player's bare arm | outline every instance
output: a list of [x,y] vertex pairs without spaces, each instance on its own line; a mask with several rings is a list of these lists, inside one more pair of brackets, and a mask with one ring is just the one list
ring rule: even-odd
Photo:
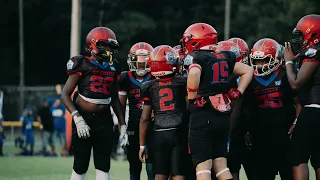
[[238,62],[236,62],[234,67],[233,74],[240,76],[240,82],[237,89],[243,94],[246,88],[247,88],[251,81],[253,76],[253,68],[245,64]]
[[123,115],[122,111],[122,107],[121,103],[117,94],[116,94],[112,96],[112,102],[111,104],[115,114],[116,114],[117,117],[119,122],[119,126],[124,125],[125,125],[124,113]]
[[[70,74],[68,78],[63,89],[61,94],[61,98],[67,110],[71,113],[75,111],[76,111],[76,109],[72,101],[71,96],[74,90],[75,89],[80,78],[80,75],[76,74]],[[80,116],[79,112],[74,115]]]
[[288,80],[292,89],[294,90],[298,89],[304,85],[304,83],[308,81],[312,76],[315,71],[318,67],[318,63],[312,61],[303,63],[298,73],[297,74],[294,72],[293,61],[297,60],[299,54],[295,56],[294,55],[291,46],[289,42],[286,42],[285,47],[285,51],[284,56],[286,63],[286,69]]
[[190,64],[189,70],[187,82],[188,95],[188,99],[192,99],[196,98],[197,94],[197,90],[199,86],[201,73],[201,69],[202,69],[200,65],[198,64],[192,64],[191,66]]
[[296,96],[295,98],[294,96],[294,101],[296,108],[296,117],[297,119],[299,115],[302,108],[301,104],[299,103],[298,96]]
[[149,119],[151,115],[152,110],[152,106],[148,105],[144,105],[143,108],[142,114],[141,115],[139,131],[140,131],[139,134],[140,150],[139,157],[140,161],[144,162],[145,158],[144,157],[145,155],[146,141],[147,132],[149,124]]

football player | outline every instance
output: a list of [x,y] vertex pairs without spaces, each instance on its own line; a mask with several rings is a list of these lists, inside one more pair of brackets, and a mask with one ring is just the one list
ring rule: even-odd
[[153,170],[155,174],[155,179],[160,180],[167,180],[170,174],[173,180],[184,180],[184,162],[187,152],[187,135],[185,130],[182,125],[182,116],[186,107],[186,77],[176,77],[173,68],[178,61],[179,57],[173,48],[167,45],[162,45],[155,48],[151,53],[149,63],[151,74],[157,78],[142,85],[141,96],[144,101],[144,104],[140,124],[140,147],[139,158],[143,163],[147,157],[148,158],[146,138],[147,130],[152,109],[154,109],[155,119],[154,117],[153,134],[154,149],[153,166]]
[[[230,116],[230,120],[229,141],[227,160],[228,166],[233,177],[233,179],[239,179],[239,172],[241,168],[242,163],[244,167],[248,178],[250,173],[250,151],[245,147],[244,139],[246,128],[245,129],[246,124],[246,120],[244,116],[242,102],[243,104],[243,97],[240,98],[232,101],[232,112]],[[215,49],[216,54],[221,51],[230,51],[234,53],[236,57],[236,61],[244,63],[248,57],[247,48],[248,48],[246,44],[242,39],[238,38],[232,38],[234,41],[223,41],[219,42],[217,47]],[[233,74],[230,77],[229,82],[230,88],[237,88],[240,80],[239,76]],[[237,45],[240,44],[242,48]],[[235,41],[239,43],[237,44],[234,42]]]
[[[142,110],[143,104],[142,100],[140,100],[140,89],[143,83],[149,81],[152,77],[149,71],[147,62],[152,51],[153,47],[149,44],[145,42],[140,42],[133,45],[129,51],[128,58],[129,71],[122,72],[120,77],[119,84],[120,89],[119,94],[119,98],[121,102],[124,113],[126,110],[126,102],[128,98],[129,104],[129,114],[128,127],[127,131],[129,140],[129,144],[126,149],[127,153],[127,157],[129,162],[130,174],[130,180],[140,180],[140,176],[142,165],[141,161],[139,159],[139,130],[140,118]],[[147,169],[148,179],[154,179],[151,167],[151,158],[146,161],[148,162],[146,166]],[[149,133],[147,137],[151,137]]]
[[177,64],[177,75],[180,76],[186,76],[187,74],[187,68],[185,68],[183,63],[184,57],[185,56],[181,50],[182,50],[181,45],[177,45],[173,47],[173,48],[179,56],[179,60],[180,60]]
[[253,176],[256,179],[275,179],[275,177],[279,172],[282,179],[292,179],[292,169],[290,165],[288,154],[289,154],[289,145],[290,139],[288,133],[291,125],[294,121],[296,117],[296,111],[294,106],[297,102],[296,96],[289,85],[285,70],[282,68],[283,58],[283,50],[280,45],[274,40],[267,37],[256,42],[253,47],[250,54],[250,63],[254,70],[254,77],[247,91],[246,102],[250,104],[251,108],[250,114],[251,118],[250,125],[251,126],[250,133],[252,140],[252,152],[254,169]]
[[[320,138],[319,130],[320,126],[319,115],[320,117],[320,69],[319,67],[320,63],[320,15],[311,14],[303,17],[298,22],[293,32],[293,38],[290,43],[288,42],[285,43],[285,52],[284,56],[286,63],[286,70],[289,83],[294,90],[298,90],[298,94],[299,100],[303,108],[302,109],[297,121],[292,137],[293,145],[292,149],[293,171],[293,179],[309,179],[308,162],[311,156],[311,163],[316,172],[317,180],[320,180],[320,147],[318,142]],[[295,73],[293,63],[296,59],[300,59],[300,65],[298,73]]]
[[239,46],[241,52],[242,58],[241,57],[241,62],[245,64],[249,64],[248,58],[249,54],[249,49],[247,44],[243,39],[236,37],[232,38],[228,40],[231,41],[235,43]]
[[[118,96],[118,92],[117,81],[120,69],[116,60],[117,50],[119,46],[114,33],[111,29],[104,27],[96,27],[89,32],[86,38],[86,49],[91,55],[91,57],[83,56],[82,55],[73,57],[67,62],[67,72],[69,76],[61,95],[63,101],[67,109],[72,114],[73,120],[72,145],[74,149],[74,156],[73,171],[71,177],[72,180],[83,180],[87,171],[89,165],[91,153],[91,149],[93,149],[94,164],[96,169],[96,180],[109,180],[110,158],[113,142],[113,121],[110,109],[110,104],[119,120],[120,132],[120,144],[124,147],[127,143],[126,127],[120,102]],[[78,94],[73,102],[70,96],[78,85]]]
[[[253,71],[251,67],[242,63],[236,62],[236,58],[235,54],[229,51],[222,51],[218,53],[213,53],[217,42],[218,33],[212,26],[204,23],[197,23],[188,27],[183,34],[182,43],[183,51],[187,55],[184,60],[188,65],[190,63],[187,84],[189,104],[193,105],[191,112],[189,141],[191,153],[197,173],[197,179],[201,179],[206,180],[211,179],[211,169],[212,167],[216,177],[220,180],[232,179],[232,175],[227,167],[227,163],[226,159],[227,153],[227,146],[230,122],[231,100],[239,98],[244,92],[251,80],[253,75]],[[240,76],[240,82],[238,88],[229,89],[229,78],[232,73]]]
[[[185,169],[186,171],[185,180],[195,180],[196,178],[195,168],[194,168],[191,155],[188,146],[188,152],[185,163],[186,161]],[[177,54],[179,54],[180,62],[179,64],[180,68],[179,67],[180,71],[179,76],[187,77],[188,73],[188,64],[184,64],[184,59],[185,55],[182,51],[181,45],[177,45],[173,47],[176,51]],[[190,111],[189,104],[188,104],[186,109],[182,116],[182,120],[183,124],[184,125],[186,130],[188,130],[186,133],[186,138],[188,138],[189,131],[190,113],[191,115]]]

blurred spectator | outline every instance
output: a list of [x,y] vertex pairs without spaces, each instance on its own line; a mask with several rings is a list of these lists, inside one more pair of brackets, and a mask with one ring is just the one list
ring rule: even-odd
[[66,143],[66,137],[65,133],[66,129],[65,110],[65,107],[62,105],[61,100],[62,99],[56,99],[54,103],[51,107],[50,109],[53,117],[54,131],[54,138],[57,138],[59,141],[62,147],[62,151],[65,151]]
[[[23,110],[22,117],[21,115],[20,120],[22,123],[22,132],[24,136],[25,141],[24,152],[21,153],[21,155],[33,155],[34,143],[33,123],[35,120],[35,116],[34,118],[33,112],[31,108],[25,108],[27,109]],[[28,145],[30,145],[30,151],[27,150]]]
[[54,130],[53,119],[52,114],[50,110],[50,106],[49,101],[46,101],[41,108],[39,108],[37,115],[37,119],[40,124],[40,134],[42,142],[42,152],[40,152],[44,155],[49,155],[49,153],[47,151],[47,146],[49,145],[51,148],[50,154],[53,155],[55,155],[55,149],[53,139],[53,134]]

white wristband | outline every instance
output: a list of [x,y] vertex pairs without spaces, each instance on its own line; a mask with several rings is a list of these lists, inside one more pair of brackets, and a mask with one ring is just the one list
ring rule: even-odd
[[146,145],[142,146],[140,146],[140,149],[144,149],[148,146]]
[[286,65],[289,64],[293,64],[293,61],[288,61],[284,64]]
[[295,125],[297,122],[297,117],[293,123]]
[[72,117],[79,112],[76,110],[71,113]]

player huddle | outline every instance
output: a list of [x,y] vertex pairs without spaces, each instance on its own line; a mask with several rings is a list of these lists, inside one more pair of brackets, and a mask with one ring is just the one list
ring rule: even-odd
[[[71,180],[83,180],[88,169],[92,148],[97,180],[109,180],[110,160],[112,145],[112,129],[113,123],[110,111],[110,105],[119,119],[120,145],[126,150],[130,166],[130,180],[139,180],[142,167],[142,162],[146,163],[148,179],[165,180],[169,178],[176,180],[191,179],[205,180],[216,179],[222,180],[239,179],[239,170],[243,164],[249,180],[272,180],[279,173],[282,179],[306,180],[309,176],[307,163],[310,157],[318,179],[320,179],[320,146],[316,143],[320,136],[317,130],[320,126],[320,50],[320,15],[307,15],[299,20],[292,34],[292,40],[283,46],[271,38],[260,39],[253,46],[250,51],[245,41],[239,38],[218,42],[218,33],[210,24],[196,23],[189,26],[182,35],[181,44],[173,48],[168,45],[161,45],[154,48],[146,42],[140,42],[133,45],[129,51],[128,58],[129,71],[121,72],[117,58],[117,50],[119,46],[113,31],[105,27],[97,27],[90,31],[86,39],[87,50],[92,56],[77,56],[70,59],[67,64],[68,79],[62,93],[62,98],[66,107],[73,116],[73,126],[72,145],[74,149],[74,162]],[[124,118],[127,99],[129,103],[129,119],[126,125]],[[78,87],[77,95],[71,100],[71,93]]]

